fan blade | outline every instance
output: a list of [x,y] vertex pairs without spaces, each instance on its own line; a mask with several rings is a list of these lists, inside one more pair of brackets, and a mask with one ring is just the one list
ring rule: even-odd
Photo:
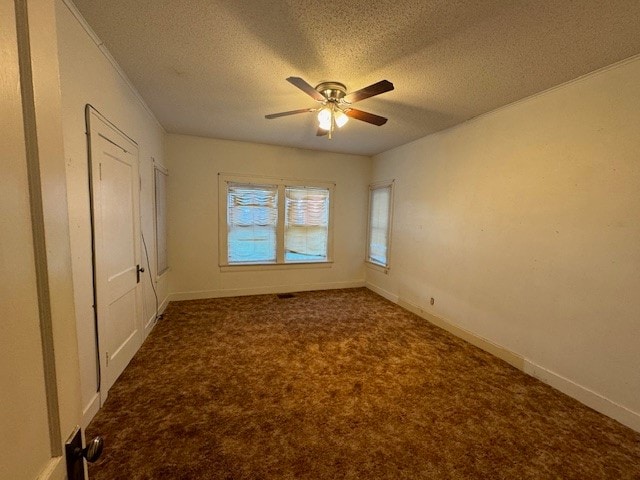
[[288,77],[286,80],[316,100],[321,102],[327,99],[313,87],[300,77]]
[[317,131],[316,135],[319,136],[323,136],[328,134],[328,130],[323,130],[325,129],[318,128]]
[[374,84],[351,93],[345,96],[344,100],[350,103],[354,103],[392,90],[394,89],[394,85],[390,82],[386,80],[382,80]]
[[379,126],[383,125],[387,122],[387,118],[380,116],[367,112],[360,110],[351,108],[344,111],[349,117]]
[[265,115],[266,120],[267,119],[272,119],[284,116],[292,115],[302,113],[314,112],[317,109],[308,108],[304,108],[306,109],[300,109],[296,110],[277,113]]

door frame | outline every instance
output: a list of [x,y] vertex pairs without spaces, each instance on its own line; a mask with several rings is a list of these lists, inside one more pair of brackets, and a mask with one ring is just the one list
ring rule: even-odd
[[[93,290],[94,301],[93,305],[96,340],[97,367],[98,373],[97,392],[101,408],[107,398],[109,390],[117,378],[109,378],[107,374],[109,361],[104,336],[106,316],[104,308],[104,302],[101,302],[101,289],[102,281],[99,276],[102,270],[103,254],[100,241],[101,235],[100,225],[96,221],[97,215],[101,207],[99,198],[96,194],[99,172],[96,164],[97,160],[95,154],[96,142],[91,140],[100,137],[113,144],[125,151],[133,154],[136,166],[135,171],[137,187],[134,191],[134,216],[135,220],[134,231],[135,239],[134,243],[135,261],[137,265],[141,265],[141,256],[140,241],[141,229],[140,202],[141,180],[139,170],[139,151],[137,143],[111,122],[94,107],[88,103],[85,108],[85,115],[87,138],[91,223]],[[137,350],[143,342],[144,328],[142,297],[142,281],[136,285],[136,336],[133,340]]]
[[[4,14],[0,18],[4,46],[0,55],[3,67],[3,80],[0,84],[0,95],[7,110],[9,125],[5,130],[7,142],[2,141],[3,153],[10,150],[12,171],[6,175],[12,186],[21,187],[17,196],[29,211],[15,210],[21,217],[15,226],[31,234],[32,255],[20,256],[21,265],[30,265],[33,275],[16,275],[11,270],[5,278],[19,286],[33,289],[38,325],[31,331],[2,340],[41,355],[42,370],[33,372],[46,397],[47,413],[43,430],[48,430],[49,456],[41,461],[32,457],[28,440],[33,432],[27,427],[34,418],[16,418],[20,434],[6,437],[11,443],[10,461],[0,467],[28,475],[24,469],[25,465],[37,468],[39,480],[61,480],[66,478],[64,443],[76,430],[81,418],[79,373],[71,261],[59,74],[54,0],[1,0]],[[9,252],[17,256],[21,252],[8,243]],[[23,313],[19,311],[16,325],[20,325]],[[6,387],[21,388],[19,382]]]

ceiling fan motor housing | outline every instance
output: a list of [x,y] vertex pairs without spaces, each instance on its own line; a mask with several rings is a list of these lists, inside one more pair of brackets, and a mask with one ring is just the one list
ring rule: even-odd
[[346,94],[346,87],[344,84],[337,82],[330,81],[326,82],[322,82],[314,88],[325,97],[329,101],[335,102],[339,102]]

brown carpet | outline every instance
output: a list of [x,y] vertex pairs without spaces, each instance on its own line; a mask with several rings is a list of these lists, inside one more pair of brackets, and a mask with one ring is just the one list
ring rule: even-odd
[[87,430],[88,436],[103,435],[107,441],[103,458],[89,469],[92,479],[627,479],[640,479],[640,435],[532,378],[363,288],[298,294],[288,300],[269,295],[170,303],[165,315],[111,391],[107,401]]

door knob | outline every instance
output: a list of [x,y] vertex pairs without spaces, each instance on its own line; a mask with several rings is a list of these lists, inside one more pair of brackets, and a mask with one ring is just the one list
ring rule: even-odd
[[82,448],[82,433],[79,426],[74,429],[74,431],[65,444],[65,452],[67,471],[67,480],[85,480],[84,467],[84,459],[90,462],[95,462],[100,456],[104,447],[104,441],[102,437],[98,436],[87,442],[86,448]]
[[104,446],[104,441],[102,437],[98,436],[89,441],[84,449],[77,448],[73,451],[76,457],[84,457],[88,462],[92,463],[98,460],[102,453]]

